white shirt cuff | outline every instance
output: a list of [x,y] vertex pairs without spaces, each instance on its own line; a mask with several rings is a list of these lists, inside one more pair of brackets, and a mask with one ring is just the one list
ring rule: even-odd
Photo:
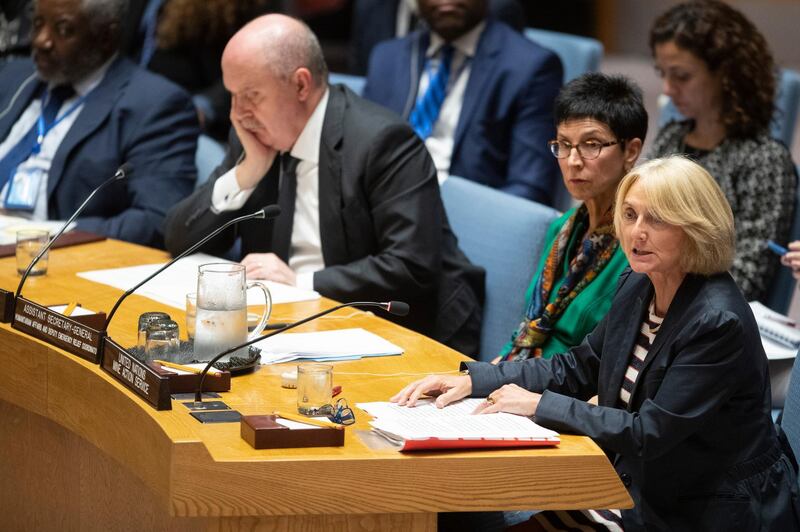
[[314,272],[307,272],[303,273],[298,273],[296,276],[296,287],[301,289],[312,290],[314,289]]
[[228,211],[240,209],[246,202],[254,191],[254,188],[248,189],[241,189],[236,178],[236,166],[215,180],[212,195],[212,211],[216,214],[224,211]]

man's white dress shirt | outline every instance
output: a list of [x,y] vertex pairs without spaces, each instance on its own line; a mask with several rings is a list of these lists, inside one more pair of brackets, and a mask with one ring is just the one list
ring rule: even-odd
[[[451,43],[454,50],[447,93],[437,120],[430,136],[424,141],[435,163],[440,185],[449,175],[455,134],[461,112],[466,88],[471,72],[471,62],[486,24],[482,22],[474,28]],[[430,80],[430,75],[438,70],[440,61],[439,52],[446,42],[439,36],[431,31],[431,41],[426,52],[427,66],[421,76],[417,94],[419,99],[424,95]]]
[[[325,267],[321,247],[319,224],[319,157],[322,129],[329,98],[329,91],[327,89],[307,122],[289,154],[298,159],[296,197],[290,249],[289,266],[297,275],[297,286],[301,288],[313,289],[313,274]],[[234,210],[241,208],[255,189],[241,189],[237,183],[234,167],[216,180],[212,194],[212,207],[215,212]]]

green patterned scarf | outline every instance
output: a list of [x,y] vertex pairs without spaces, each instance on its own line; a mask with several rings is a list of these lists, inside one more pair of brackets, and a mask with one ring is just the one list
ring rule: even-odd
[[568,245],[574,230],[583,233],[589,222],[588,209],[582,204],[561,228],[550,250],[542,272],[538,277],[524,318],[514,335],[513,348],[501,359],[505,361],[516,360],[524,360],[532,356],[539,357],[542,353],[541,347],[547,342],[555,324],[570,304],[586,286],[593,281],[612,257],[619,244],[614,232],[611,213],[606,215],[597,229],[582,240],[575,240],[581,244],[577,253],[570,263],[566,278],[553,301],[549,303],[551,292],[557,281],[564,262],[568,256]]

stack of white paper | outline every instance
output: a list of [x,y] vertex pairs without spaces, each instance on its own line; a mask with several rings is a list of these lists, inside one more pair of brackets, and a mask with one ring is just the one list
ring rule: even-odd
[[559,443],[558,433],[540,426],[527,417],[505,413],[472,415],[472,413],[485,399],[472,398],[462,400],[440,409],[436,407],[432,399],[423,399],[412,408],[385,402],[359,403],[355,405],[377,419],[370,421],[373,430],[394,443],[403,445],[404,450],[421,450],[439,448],[505,447],[517,444],[524,446],[528,443],[555,445]]
[[350,360],[369,357],[399,355],[403,353],[403,349],[379,336],[360,328],[335,330],[307,333],[284,333],[258,342],[254,345],[262,350],[261,364],[273,364],[296,360],[331,361]]
[[471,415],[480,404],[485,400],[481,398],[466,398],[451,404],[443,408],[438,408],[434,403],[434,399],[420,399],[414,407],[399,406],[395,403],[387,402],[380,402],[358,403],[358,407],[376,418],[384,419],[435,420],[464,415]]
[[[136,293],[167,305],[184,310],[186,294],[197,290],[197,281],[198,267],[203,264],[218,262],[231,263],[229,261],[205,254],[194,254],[180,260],[140,288]],[[128,290],[156,271],[163,263],[81,272],[77,276],[102,284],[108,285],[123,290]],[[266,283],[271,293],[273,304],[313,300],[320,298],[318,292],[299,289],[295,287],[268,281]],[[250,290],[248,294],[248,305],[263,305],[263,294],[258,290]]]
[[800,346],[800,330],[788,317],[773,311],[757,301],[749,302],[757,322],[763,346],[768,359],[773,360],[779,360],[795,357]]
[[558,434],[542,427],[525,417],[504,413],[439,418],[435,423],[426,420],[404,419],[387,420],[377,419],[370,422],[373,428],[390,440],[397,441],[436,439],[445,440],[537,440],[559,442]]
[[[0,215],[0,245],[14,244],[16,241],[16,231],[24,229],[29,230],[36,229],[47,230],[52,236],[62,227],[64,221],[33,221],[26,218],[15,216]],[[70,230],[75,227],[76,223],[74,221],[66,230]]]

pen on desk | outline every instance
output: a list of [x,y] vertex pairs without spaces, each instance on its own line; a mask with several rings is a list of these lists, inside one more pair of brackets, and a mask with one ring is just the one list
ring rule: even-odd
[[[202,369],[199,369],[191,366],[187,366],[179,364],[161,360],[153,360],[153,362],[160,365],[164,367],[175,369],[192,373],[197,374],[202,373]],[[221,376],[221,371],[213,369],[208,372],[210,374],[217,377]]]
[[780,256],[785,255],[788,251],[788,249],[778,244],[772,240],[768,240],[766,244],[769,249],[776,254]]
[[344,426],[333,422],[310,418],[297,414],[292,414],[274,410],[273,415],[289,420],[326,428],[334,428],[339,430],[343,430]]
[[288,326],[290,324],[288,323],[275,322],[273,323],[269,323],[265,326],[264,331],[271,330],[277,330],[282,329]]
[[70,302],[66,307],[62,313],[65,316],[71,316],[77,306],[80,306],[80,304],[76,302]]
[[336,397],[338,395],[342,392],[342,387],[341,385],[337,385],[332,387],[332,397]]

